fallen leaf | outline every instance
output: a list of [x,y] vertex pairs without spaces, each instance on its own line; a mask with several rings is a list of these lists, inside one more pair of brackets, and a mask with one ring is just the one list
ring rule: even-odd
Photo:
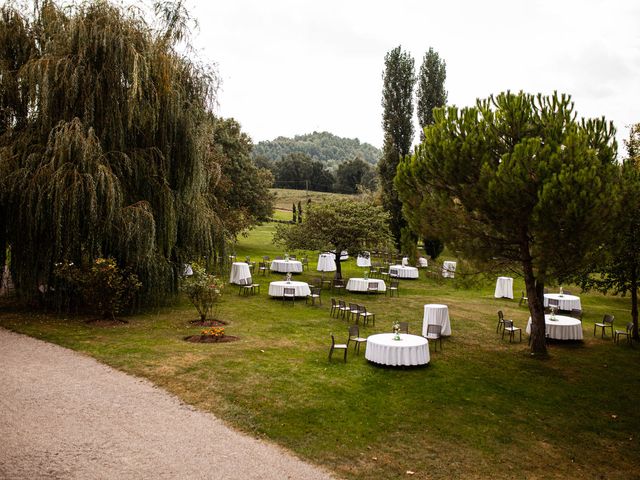
[[408,475],[413,475],[416,473],[413,471],[407,470],[406,473]]
[[617,419],[618,417],[618,415],[614,414],[613,414],[610,416],[614,419]]
[[376,457],[372,457],[373,460],[376,461],[379,459]]

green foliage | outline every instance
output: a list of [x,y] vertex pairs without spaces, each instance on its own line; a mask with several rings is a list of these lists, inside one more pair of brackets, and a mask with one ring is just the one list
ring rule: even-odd
[[[428,52],[425,53],[418,78],[417,99],[417,113],[419,124],[422,129],[434,123],[433,110],[438,107],[443,107],[447,101],[447,93],[444,87],[446,76],[446,63],[433,48],[429,48]],[[421,130],[421,139],[424,139],[424,132]]]
[[297,203],[298,211],[298,223],[302,223],[303,219],[303,214],[302,205],[300,200],[298,200],[298,205]]
[[295,203],[293,203],[292,206],[292,222],[295,223],[297,222],[297,211]]
[[[307,209],[304,223],[292,225],[276,225],[273,241],[290,250],[300,249],[304,250],[337,251],[348,250],[351,256],[361,252],[386,246],[390,239],[388,229],[388,215],[378,206],[367,203],[350,200],[330,201],[321,205],[312,203]],[[341,263],[338,254],[336,260],[337,272],[341,274]]]
[[454,107],[435,111],[435,124],[425,129],[425,140],[412,157],[402,162],[396,180],[407,218],[414,231],[443,238],[466,258],[489,264],[517,264],[522,268],[534,324],[532,348],[539,353],[545,352],[542,292],[546,280],[565,278],[585,264],[607,235],[607,224],[616,203],[616,177],[614,128],[602,119],[576,121],[570,97],[563,95],[549,97],[507,93],[476,102],[477,106],[459,110]]
[[274,164],[274,173],[276,186],[294,189],[307,189],[315,191],[326,192],[332,191],[335,179],[332,173],[327,169],[323,163],[312,159],[307,155],[299,153],[293,153],[283,157]]
[[434,260],[441,254],[444,249],[444,243],[438,239],[424,238],[423,241],[425,252],[428,255]]
[[382,95],[384,143],[383,154],[378,166],[382,196],[382,204],[391,216],[390,227],[397,248],[401,248],[401,232],[407,224],[402,214],[402,205],[393,181],[401,158],[410,153],[413,137],[413,88],[415,83],[414,70],[414,60],[408,52],[403,52],[400,45],[386,54],[385,59],[385,69],[383,73],[383,90]]
[[[0,248],[10,245],[13,256],[11,268],[17,291],[25,297],[35,296],[39,284],[51,284],[54,263],[70,261],[84,265],[99,257],[113,257],[119,264],[132,266],[143,282],[146,299],[161,299],[174,290],[177,270],[186,258],[213,256],[227,236],[250,223],[244,218],[226,228],[223,220],[235,219],[238,209],[258,217],[265,204],[255,210],[255,199],[239,200],[231,197],[246,189],[244,184],[224,189],[221,182],[222,172],[242,171],[246,164],[230,153],[228,144],[214,149],[215,136],[236,126],[230,121],[213,124],[209,113],[217,85],[216,74],[176,51],[175,42],[186,37],[182,3],[160,5],[166,23],[161,30],[153,30],[136,9],[125,10],[105,2],[87,2],[64,9],[49,1],[40,3],[34,17],[4,5],[0,11]],[[247,142],[238,132],[232,132],[235,143]],[[215,196],[222,192],[231,194],[225,202]]]
[[207,273],[204,267],[196,263],[191,263],[193,275],[182,277],[181,281],[180,288],[187,296],[200,315],[200,320],[206,321],[208,316],[220,301],[223,292],[224,284],[218,277]]
[[336,174],[336,178],[335,191],[340,193],[353,194],[357,193],[359,187],[370,189],[376,189],[377,180],[375,170],[369,164],[358,158],[354,158],[341,164],[338,168]]
[[253,153],[254,158],[261,158],[261,162],[269,161],[274,162],[292,153],[301,153],[324,164],[327,168],[336,169],[341,163],[357,157],[369,164],[376,165],[381,155],[380,150],[367,143],[362,143],[357,139],[351,139],[339,137],[327,132],[314,132],[306,135],[298,135],[293,138],[279,137],[271,141],[263,141],[256,144]]
[[137,276],[128,270],[121,270],[113,258],[98,258],[90,265],[85,267],[76,265],[72,262],[64,262],[54,266],[55,285],[53,292],[53,296],[59,296],[57,302],[64,302],[71,296],[81,295],[82,299],[82,304],[86,310],[100,314],[102,317],[114,319],[117,315],[131,310],[137,292],[142,285]]

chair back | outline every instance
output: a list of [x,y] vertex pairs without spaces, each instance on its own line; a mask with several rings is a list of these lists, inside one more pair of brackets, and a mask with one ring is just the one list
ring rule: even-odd
[[629,335],[633,334],[632,333],[634,324],[632,322],[628,322],[630,323],[627,323],[626,330]]
[[564,295],[570,295],[572,294],[569,290],[563,289],[562,291]]
[[555,299],[549,299],[548,301],[548,305],[549,307],[553,307],[558,308],[559,306],[559,300]]
[[336,307],[338,306],[337,302],[335,298],[331,298],[331,302],[332,308]]
[[284,287],[284,291],[283,292],[284,296],[288,296],[295,297],[295,288],[291,287]]
[[265,256],[262,257],[264,262],[266,262],[270,261],[270,256],[265,255]]
[[346,308],[346,304],[344,300],[338,300],[339,306],[341,308]]
[[404,322],[399,322],[399,332],[408,334],[409,332],[409,322],[403,321]]
[[502,310],[498,310],[497,314],[500,321],[503,321],[504,320],[504,316]]
[[[436,337],[440,337],[441,336],[441,332],[442,326],[438,324],[428,324],[427,327],[427,336],[432,335]],[[510,321],[505,321],[508,322]]]
[[295,260],[298,258],[294,255],[290,255],[289,258],[291,260]]
[[357,313],[360,309],[358,304],[353,303],[349,303],[349,309],[350,309],[352,313]]
[[283,257],[278,255],[278,256],[275,257],[275,260],[282,260],[283,258]]
[[333,286],[336,287],[344,287],[345,285],[344,280],[341,278],[337,278],[333,280]]
[[389,275],[397,277],[399,273],[397,268],[390,268],[389,271]]
[[332,342],[332,347],[336,346],[335,345],[335,338],[333,333],[330,334]]
[[503,320],[504,325],[505,329],[508,329],[513,328],[514,325],[512,320]]
[[321,288],[317,286],[313,286],[311,287],[310,288],[311,294],[315,296],[315,295],[320,296],[321,292]]
[[369,282],[368,285],[367,290],[370,291],[378,291],[378,283],[376,282]]
[[247,264],[251,263],[251,259],[250,256],[246,256],[245,259],[245,263],[249,263]]
[[359,337],[359,326],[355,324],[349,327],[349,336],[351,339]]
[[396,280],[391,280],[390,284],[391,288],[396,288],[396,290],[399,286],[399,280],[395,279]]
[[582,310],[578,309],[572,309],[570,313],[571,316],[573,317],[581,320],[582,318]]
[[609,314],[605,314],[603,318],[603,323],[613,325],[614,321],[614,316]]

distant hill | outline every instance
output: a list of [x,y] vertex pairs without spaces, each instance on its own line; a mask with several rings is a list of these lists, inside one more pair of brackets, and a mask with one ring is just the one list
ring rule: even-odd
[[279,137],[271,141],[263,141],[256,144],[252,153],[253,157],[263,156],[273,161],[279,160],[282,156],[292,153],[303,153],[308,155],[312,158],[328,164],[329,168],[334,169],[341,163],[359,156],[363,160],[373,165],[377,164],[382,151],[367,143],[362,143],[357,139],[342,138],[327,132],[314,132],[306,135],[298,135],[293,138]]

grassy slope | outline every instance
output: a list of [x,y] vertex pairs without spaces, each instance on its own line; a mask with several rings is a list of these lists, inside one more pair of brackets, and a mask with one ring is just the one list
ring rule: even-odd
[[330,199],[341,198],[347,198],[351,195],[310,191],[290,189],[270,189],[271,192],[276,194],[274,205],[275,209],[286,210],[291,212],[293,203],[297,204],[299,200],[302,204],[303,212],[306,207],[307,200],[310,198],[312,202],[316,203],[326,201]]
[[[325,292],[322,307],[284,305],[267,297],[268,281],[282,278],[275,275],[255,279],[263,284],[260,296],[241,297],[230,287],[218,313],[230,322],[226,332],[242,337],[240,342],[218,345],[185,343],[181,338],[198,330],[187,323],[197,315],[186,304],[132,318],[127,326],[112,328],[88,327],[79,320],[0,311],[0,325],[82,351],[124,371],[146,377],[194,405],[217,414],[231,424],[257,436],[267,437],[348,478],[399,478],[408,470],[417,472],[412,478],[539,478],[639,478],[640,456],[638,446],[640,375],[637,368],[640,352],[592,336],[593,323],[605,312],[613,312],[621,325],[628,317],[628,300],[597,295],[583,295],[585,344],[551,344],[549,361],[530,359],[526,342],[510,344],[495,334],[496,310],[501,309],[522,328],[529,314],[514,301],[493,299],[493,281],[475,290],[456,290],[451,281],[424,279],[401,282],[401,298],[350,296],[378,314],[377,325],[362,330],[365,335],[389,330],[394,319],[410,320],[413,334],[420,331],[423,303],[449,304],[453,334],[427,368],[395,369],[377,367],[350,352],[348,363],[327,361],[329,333],[333,330],[341,341],[346,339],[346,323],[328,316],[329,294]],[[264,225],[239,242],[237,254],[255,257],[281,253],[269,243],[273,225]],[[346,266],[346,275],[360,275],[352,258]],[[312,255],[312,271],[301,276],[306,280],[321,275],[313,270],[317,256]],[[516,279],[515,292],[522,290],[521,280]]]

